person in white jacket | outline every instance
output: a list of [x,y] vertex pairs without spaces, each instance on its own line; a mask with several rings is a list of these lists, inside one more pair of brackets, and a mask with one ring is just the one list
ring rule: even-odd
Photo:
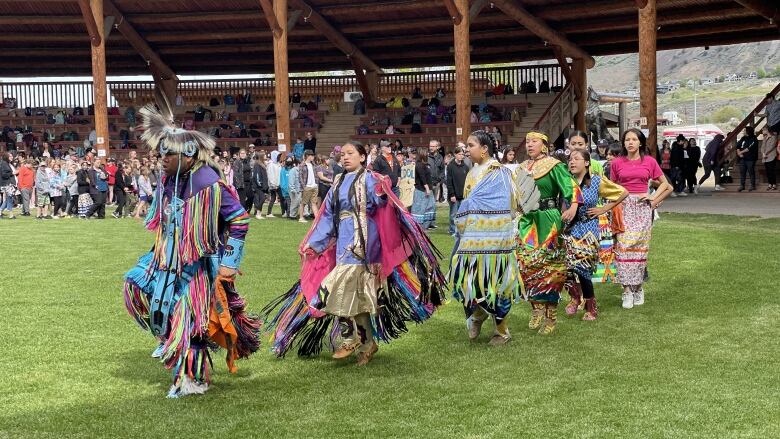
[[266,218],[272,218],[276,217],[272,213],[272,209],[278,197],[281,205],[280,181],[281,165],[274,160],[273,157],[268,161],[266,165],[269,187],[269,201]]

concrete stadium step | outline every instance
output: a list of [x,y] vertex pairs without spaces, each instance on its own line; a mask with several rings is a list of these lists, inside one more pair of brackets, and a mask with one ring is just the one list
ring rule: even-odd
[[317,154],[330,154],[334,145],[341,145],[346,142],[355,131],[355,129],[360,123],[360,115],[352,115],[353,109],[352,104],[348,103],[340,103],[338,111],[332,111],[328,113],[326,120],[319,132],[317,136]]

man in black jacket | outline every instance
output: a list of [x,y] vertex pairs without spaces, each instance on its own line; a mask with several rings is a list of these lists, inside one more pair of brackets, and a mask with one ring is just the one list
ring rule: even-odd
[[685,182],[683,178],[683,171],[685,159],[685,146],[686,138],[681,134],[677,136],[677,137],[671,149],[670,161],[672,184],[674,191],[671,196],[675,197],[679,195],[684,196],[688,195],[684,191],[684,186]]
[[252,169],[248,155],[246,150],[242,148],[239,152],[238,157],[233,164],[233,184],[239,196],[239,201],[248,213],[251,212],[251,208],[254,200],[254,195],[252,187]]
[[380,153],[372,165],[373,171],[390,178],[393,192],[398,196],[400,193],[398,186],[398,181],[401,174],[401,165],[392,153],[390,142],[386,140],[380,140]]
[[745,134],[738,142],[736,146],[736,154],[740,163],[740,184],[738,192],[745,191],[746,176],[750,174],[750,186],[749,191],[754,191],[756,187],[755,165],[758,158],[759,143],[755,133],[754,127],[745,127]]
[[449,198],[450,211],[449,218],[449,234],[455,237],[456,231],[454,220],[464,196],[464,190],[466,177],[470,169],[464,161],[465,153],[462,147],[456,147],[454,158],[447,166],[446,171],[446,181],[447,191]]

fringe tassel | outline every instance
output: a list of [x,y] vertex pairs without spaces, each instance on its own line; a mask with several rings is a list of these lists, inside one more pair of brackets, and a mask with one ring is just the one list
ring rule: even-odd
[[137,286],[130,281],[126,281],[124,285],[124,296],[126,308],[128,312],[142,329],[149,330],[148,320],[149,318],[149,310],[148,300],[145,293]]
[[454,254],[448,281],[457,297],[467,304],[484,299],[491,306],[495,306],[499,297],[506,298],[517,301],[522,297],[523,283],[517,267],[517,259],[514,253],[504,254]]
[[[300,287],[300,280],[288,292],[280,296],[267,305],[261,312],[261,318],[264,322],[265,330],[271,333],[272,352],[278,357],[283,358],[292,347],[298,346],[298,356],[316,355],[321,351],[328,325],[334,320],[328,316],[317,319],[312,317],[307,303]],[[268,318],[278,307],[278,311],[273,319]],[[321,325],[325,324],[324,333]]]
[[210,383],[210,374],[209,367],[211,364],[211,359],[205,344],[194,344],[186,349],[171,368],[173,375],[173,386],[179,388],[182,384],[182,379],[186,376],[200,383]]
[[239,358],[247,358],[259,349],[260,345],[260,333],[262,322],[258,316],[252,315],[245,312],[246,303],[233,288],[227,288],[226,293],[232,322],[238,336],[236,343],[236,352]]
[[175,267],[179,273],[183,266],[193,263],[205,255],[216,253],[220,244],[219,235],[219,211],[221,204],[222,193],[220,183],[216,183],[211,186],[203,189],[184,202],[182,217],[182,225],[180,229],[175,230],[173,247],[176,251],[175,260],[169,262],[166,252],[167,246],[164,238],[159,204],[163,193],[158,189],[146,219],[147,228],[156,232],[154,255],[154,267]]

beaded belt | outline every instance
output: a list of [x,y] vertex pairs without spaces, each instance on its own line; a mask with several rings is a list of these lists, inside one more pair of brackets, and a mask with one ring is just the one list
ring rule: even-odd
[[556,198],[543,198],[545,199],[540,199],[539,204],[539,210],[545,210],[558,209],[560,206],[559,200]]

